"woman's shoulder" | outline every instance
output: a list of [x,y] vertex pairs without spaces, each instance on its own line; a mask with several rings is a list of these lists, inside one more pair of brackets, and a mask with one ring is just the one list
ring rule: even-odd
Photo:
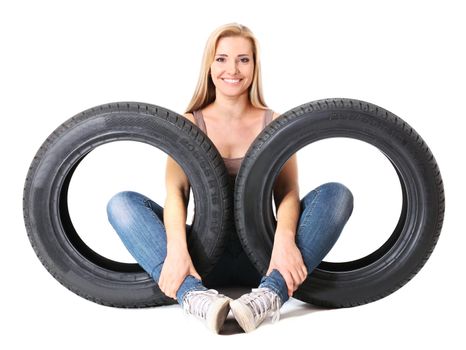
[[281,115],[279,114],[281,113],[274,112],[276,111],[271,110],[272,114],[272,120],[274,120]]
[[269,110],[272,115],[272,120],[275,120],[279,115],[280,117],[280,113],[275,112],[273,109],[267,107],[266,111],[267,110],[268,112]]
[[194,113],[188,112],[190,113],[184,113],[183,116],[193,123],[196,124],[195,118],[193,114]]
[[260,107],[254,107],[253,113],[258,115],[261,114],[263,115],[265,111],[266,115],[267,113],[271,113],[273,118],[274,119],[280,115],[280,114],[276,112],[272,109],[270,107],[262,106]]

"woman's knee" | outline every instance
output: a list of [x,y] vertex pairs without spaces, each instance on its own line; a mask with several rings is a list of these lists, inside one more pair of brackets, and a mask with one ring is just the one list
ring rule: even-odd
[[132,209],[134,209],[136,205],[140,204],[144,201],[144,196],[136,192],[130,191],[123,191],[117,193],[111,197],[106,206],[107,214],[109,221],[112,222],[117,218],[121,220],[125,217],[128,216]]
[[348,219],[353,211],[353,194],[346,186],[338,182],[329,182],[319,186],[307,194],[301,201],[303,207],[303,211],[310,210],[314,207],[317,202],[324,202],[328,204],[328,206],[342,214],[342,216]]
[[349,218],[353,211],[354,199],[352,192],[344,184],[337,182],[329,182],[318,187],[318,191],[325,193],[329,202],[333,205],[331,206],[339,210],[344,217]]

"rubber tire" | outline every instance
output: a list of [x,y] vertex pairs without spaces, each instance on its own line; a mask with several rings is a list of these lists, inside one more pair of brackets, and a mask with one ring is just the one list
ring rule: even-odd
[[293,295],[297,299],[320,306],[333,308],[348,307],[365,304],[387,296],[406,284],[423,266],[434,249],[442,227],[445,205],[443,183],[437,163],[425,142],[406,122],[388,111],[371,103],[350,99],[325,99],[304,104],[285,113],[269,124],[257,137],[249,149],[237,176],[234,195],[235,203],[235,219],[237,230],[246,253],[260,273],[265,274],[270,260],[276,223],[272,207],[272,188],[278,174],[285,162],[301,148],[318,140],[334,137],[346,137],[364,141],[378,148],[392,163],[399,177],[403,195],[403,203],[399,222],[388,240],[374,252],[358,260],[339,263],[322,262],[310,275]]
[[97,106],[72,117],[61,125],[47,138],[38,151],[29,169],[24,187],[23,210],[25,223],[30,241],[39,259],[49,272],[61,283],[76,294],[100,304],[118,307],[141,307],[174,304],[175,300],[165,296],[145,271],[137,264],[122,263],[108,259],[94,251],[83,242],[73,226],[68,210],[67,197],[68,187],[74,171],[84,157],[97,147],[106,143],[123,140],[140,141],[158,148],[174,158],[184,170],[189,179],[194,196],[195,212],[191,230],[188,234],[188,248],[197,270],[203,277],[210,271],[223,252],[228,221],[233,219],[232,201],[227,172],[222,159],[216,148],[201,130],[187,119],[171,111],[154,105],[132,102],[124,102]]

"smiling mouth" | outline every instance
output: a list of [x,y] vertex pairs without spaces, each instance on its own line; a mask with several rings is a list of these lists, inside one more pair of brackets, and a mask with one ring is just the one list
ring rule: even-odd
[[222,78],[222,80],[228,84],[234,85],[239,84],[239,82],[243,79],[234,79]]

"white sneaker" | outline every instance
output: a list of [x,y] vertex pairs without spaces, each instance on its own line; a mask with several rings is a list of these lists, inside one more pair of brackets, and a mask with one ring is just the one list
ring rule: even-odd
[[280,314],[279,310],[281,306],[281,300],[277,293],[268,288],[256,288],[250,293],[245,294],[238,299],[234,300],[230,303],[230,307],[235,318],[241,327],[246,332],[250,332],[257,328],[264,320],[268,315],[272,315],[272,322],[275,322],[279,320]]
[[218,334],[227,316],[230,309],[229,304],[232,299],[224,295],[213,289],[208,290],[195,290],[187,292],[183,299],[182,306],[185,312],[194,316],[204,321],[207,328]]

